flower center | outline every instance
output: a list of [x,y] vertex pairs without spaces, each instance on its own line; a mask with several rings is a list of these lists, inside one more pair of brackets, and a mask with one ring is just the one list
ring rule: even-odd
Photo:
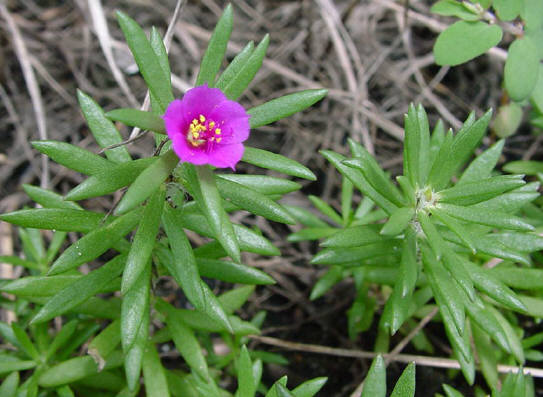
[[187,140],[192,146],[197,147],[201,146],[206,143],[213,142],[220,143],[222,139],[220,135],[221,135],[221,128],[216,127],[218,123],[212,120],[208,120],[204,115],[200,114],[198,118],[193,119],[190,125],[189,129],[187,133]]

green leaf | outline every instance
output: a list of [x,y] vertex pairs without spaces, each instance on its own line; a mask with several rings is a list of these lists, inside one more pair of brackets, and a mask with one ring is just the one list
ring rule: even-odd
[[57,391],[58,397],[75,397],[74,393],[73,392],[68,385],[66,385],[57,389]]
[[361,225],[359,226],[352,226],[339,231],[321,243],[321,246],[332,248],[345,248],[363,246],[363,245],[372,244],[382,241],[390,240],[390,239],[379,234],[380,225]]
[[478,180],[471,182],[467,182],[439,192],[439,203],[452,203],[458,205],[468,206],[480,202],[488,200],[501,194],[519,187],[526,183],[523,179],[524,175],[501,175],[497,176]]
[[500,20],[505,21],[511,21],[517,17],[521,11],[523,7],[523,1],[498,0],[494,0],[492,5],[496,12]]
[[245,149],[242,160],[247,163],[255,165],[259,167],[276,171],[286,174],[314,181],[316,177],[308,168],[300,164],[294,160],[288,158],[281,155],[260,149],[249,147],[245,147]]
[[429,171],[429,159],[426,153],[428,153],[430,148],[430,135],[427,115],[421,104],[417,108],[411,103],[408,113],[405,117],[404,162],[404,173],[409,179],[412,185],[421,187],[425,186]]
[[327,151],[325,150],[320,152],[328,161],[332,163],[337,170],[345,177],[349,178],[355,187],[371,199],[384,210],[387,214],[391,214],[397,207],[394,203],[377,191],[368,181],[361,172],[358,171],[343,163],[345,157],[332,151]]
[[262,194],[269,195],[281,195],[298,190],[302,187],[300,184],[286,179],[263,175],[230,174],[216,174],[216,179],[223,179],[243,185]]
[[540,1],[536,0],[523,0],[524,7],[520,12],[521,16],[525,23],[527,29],[534,30],[540,28],[543,24],[543,5]]
[[105,116],[111,120],[118,121],[128,126],[140,128],[142,130],[148,130],[162,134],[166,134],[164,120],[159,116],[152,113],[152,112],[129,108],[122,108],[120,109],[115,109],[106,113]]
[[14,224],[22,227],[40,229],[66,231],[88,232],[100,227],[106,214],[76,209],[38,208],[35,209],[21,210],[0,215],[0,220]]
[[[131,184],[138,176],[143,171],[160,158],[156,157],[150,157],[113,165],[91,176],[75,187],[65,196],[65,200],[72,200],[76,201],[104,195],[112,193],[127,185]],[[69,201],[64,202],[69,203]]]
[[390,397],[414,397],[415,393],[415,363],[411,362],[402,373],[395,386]]
[[45,358],[48,360],[61,348],[65,345],[76,331],[79,321],[74,319],[64,324],[60,330],[55,336],[49,345],[47,349]]
[[502,152],[505,140],[501,139],[474,159],[466,169],[457,183],[456,186],[461,185],[465,183],[472,182],[490,177],[492,171],[496,165]]
[[[442,312],[447,312],[453,322],[452,323],[455,327],[455,334],[462,335],[464,332],[465,319],[464,300],[462,293],[454,280],[449,274],[440,262],[437,261],[435,255],[423,246],[422,249],[424,267],[428,275],[433,293],[436,301],[439,307]],[[460,351],[466,358],[468,355],[468,351],[464,349]]]
[[[70,384],[77,381],[97,373],[98,369],[96,364],[91,356],[84,356],[82,357],[75,357],[55,365],[42,372],[38,380],[39,386],[44,387],[57,387],[66,384]],[[122,365],[122,357],[121,352],[110,354],[104,368],[105,369],[115,368]]]
[[372,156],[366,151],[364,151],[364,157],[359,157],[343,161],[343,164],[361,171],[365,178],[375,190],[398,207],[405,205],[403,197],[397,188],[386,175]]
[[442,384],[443,388],[447,396],[448,397],[464,397],[462,393],[458,392],[457,390],[446,384]]
[[292,390],[292,394],[296,397],[312,397],[316,395],[320,390],[324,386],[328,379],[327,377],[318,377],[304,382]]
[[[143,326],[148,323],[150,299],[150,283],[151,271],[150,266],[147,266],[142,273],[132,288],[124,296],[122,301],[121,316],[121,341],[124,353],[130,351],[133,346],[137,344],[144,348],[146,337],[142,338],[141,332],[146,335],[148,328]],[[140,328],[146,329],[140,332]]]
[[437,14],[445,16],[455,16],[466,21],[475,21],[480,20],[481,16],[473,12],[474,10],[465,6],[462,2],[454,0],[440,0],[431,7],[430,11]]
[[161,216],[164,205],[166,191],[165,187],[161,187],[152,195],[146,205],[136,233],[126,260],[126,265],[123,272],[121,293],[124,295],[134,284],[144,270],[149,261],[155,243],[161,220]]
[[29,360],[6,360],[2,356],[3,361],[0,362],[0,374],[11,373],[17,371],[22,371],[30,369],[35,367],[38,365],[37,362]]
[[518,211],[539,196],[538,190],[540,185],[538,182],[533,182],[498,196],[492,199],[471,206],[472,209],[480,209],[491,212],[496,211],[500,212],[513,213]]
[[497,370],[497,358],[493,346],[487,333],[476,325],[472,323],[472,331],[474,339],[474,343],[477,354],[479,358],[480,366],[484,377],[488,385],[491,389],[495,389],[499,382]]
[[295,224],[296,222],[288,212],[279,204],[264,195],[241,184],[221,178],[216,178],[215,182],[221,196],[226,200],[232,203],[240,208],[248,211],[252,213],[277,222],[288,224]]
[[176,347],[189,366],[193,371],[204,379],[208,379],[209,375],[207,363],[203,355],[201,347],[191,328],[189,328],[177,314],[178,312],[169,305],[162,305],[163,312],[166,316],[166,320],[169,331],[170,330],[172,338]]
[[504,69],[504,79],[505,87],[510,97],[516,101],[521,101],[529,97],[535,86],[538,78],[539,68],[539,59],[536,46],[530,37],[525,36],[515,40],[509,47],[507,58]]
[[255,380],[253,376],[252,364],[251,359],[246,346],[242,345],[239,357],[236,363],[238,386],[238,388],[236,392],[236,396],[242,397],[250,397],[254,396],[256,391],[256,387]]
[[155,346],[149,343],[144,353],[142,367],[143,371],[146,394],[149,397],[169,397],[170,395],[167,381],[164,367],[161,363],[160,358],[156,349]]
[[224,293],[218,298],[219,303],[224,309],[225,313],[231,314],[242,307],[253,293],[256,287],[250,285],[246,285],[241,287],[235,288]]
[[7,376],[3,381],[0,387],[0,397],[16,397],[17,388],[19,384],[19,372],[13,372]]
[[317,197],[312,195],[308,195],[308,198],[315,207],[324,215],[329,218],[337,224],[341,225],[343,221],[341,216],[327,203],[321,199]]
[[520,289],[533,290],[543,289],[543,269],[536,269],[501,266],[486,270],[491,276],[496,278],[503,283],[511,287]]
[[[111,121],[107,118],[102,108],[89,96],[80,90],[77,90],[77,96],[82,112],[93,135],[100,147],[105,148],[122,142],[122,137]],[[125,146],[120,146],[112,149],[105,150],[106,157],[113,162],[119,163],[132,160]]]
[[218,191],[213,172],[208,166],[188,166],[189,176],[191,184],[194,190],[193,195],[215,236],[230,257],[236,262],[240,262],[240,252],[239,243],[236,236],[231,222],[222,206],[221,198]]
[[436,208],[431,211],[432,216],[436,218],[454,233],[475,255],[476,252],[476,247],[471,234],[460,222],[453,218]]
[[411,207],[401,207],[394,211],[391,215],[389,219],[385,224],[381,230],[379,234],[390,236],[395,236],[403,232],[412,220],[415,213],[415,209]]
[[501,325],[497,320],[493,313],[487,310],[486,306],[475,303],[475,304],[466,305],[466,310],[471,320],[481,328],[485,330],[496,343],[499,346],[506,352],[511,353],[511,348],[509,344],[508,339]]
[[177,155],[171,150],[162,155],[154,162],[141,172],[128,189],[115,209],[115,214],[122,214],[127,212],[139,205],[159,188],[179,162]]
[[313,240],[317,240],[329,237],[337,233],[338,229],[330,227],[312,227],[303,229],[299,231],[291,234],[287,237],[287,241],[292,242],[297,242]]
[[36,361],[40,361],[40,354],[30,339],[21,326],[18,323],[14,322],[11,325],[13,333],[17,340],[19,345],[26,355]]
[[96,294],[109,282],[119,276],[124,266],[126,257],[123,255],[119,255],[98,269],[93,271],[71,283],[56,294],[42,307],[32,320],[33,323],[37,323],[47,321],[70,310]]
[[87,175],[92,175],[107,170],[113,163],[98,155],[74,145],[63,142],[48,140],[36,141],[31,142],[33,147],[40,152],[46,155],[56,162],[68,168]]
[[64,272],[77,267],[96,258],[105,252],[114,245],[119,240],[133,229],[141,218],[143,208],[139,208],[124,215],[117,218],[108,224],[92,231],[67,248],[57,260],[53,264],[48,274],[53,275]]
[[265,36],[250,56],[236,76],[229,81],[224,88],[223,92],[230,100],[236,100],[248,86],[262,65],[269,43],[269,36],[267,33]]
[[539,173],[543,173],[543,162],[537,161],[514,161],[508,163],[503,167],[504,171],[511,173],[520,173],[530,175],[535,175]]
[[214,260],[213,259],[197,258],[196,260],[198,267],[199,273],[204,277],[210,278],[227,282],[234,283],[264,285],[274,284],[276,282],[269,275],[259,270],[249,266],[228,261]]
[[508,308],[522,312],[526,312],[526,308],[514,292],[493,275],[491,272],[485,271],[469,261],[464,262],[468,270],[475,286],[480,290],[495,300]]
[[439,190],[446,186],[457,169],[466,162],[478,145],[485,133],[492,114],[490,109],[479,119],[475,122],[473,114],[468,117],[463,126],[454,137],[449,149],[444,145],[440,151],[433,165],[429,178],[429,183],[434,189]]
[[512,135],[516,132],[520,125],[522,121],[523,115],[523,111],[521,106],[514,102],[499,107],[494,123],[493,128],[497,135],[501,138],[506,138]]
[[436,207],[452,217],[468,222],[471,222],[483,225],[499,228],[522,231],[530,231],[534,230],[533,226],[518,217],[501,212],[485,210],[481,208],[467,207],[463,207],[451,204],[439,203]]
[[[530,100],[532,104],[536,109],[538,114],[543,114],[543,64],[539,65],[538,79],[534,88],[532,92]],[[543,37],[543,28],[540,31],[540,37]],[[539,51],[539,56],[542,57],[542,52],[541,47]],[[537,40],[533,42],[538,42]]]
[[485,302],[485,309],[492,313],[498,322],[505,333],[508,343],[511,348],[511,352],[520,364],[524,364],[525,357],[524,354],[524,350],[520,339],[519,334],[516,329],[514,329],[507,319],[503,315],[500,311],[499,311],[493,306]]
[[236,56],[230,63],[226,69],[222,73],[214,86],[224,92],[226,86],[232,82],[238,75],[242,69],[243,69],[254,50],[254,44],[251,40]]
[[320,219],[310,211],[302,207],[289,205],[284,203],[283,207],[288,210],[291,215],[296,219],[298,223],[302,224],[304,226],[312,228],[331,228],[328,224]]
[[312,289],[310,296],[310,300],[315,300],[322,296],[336,284],[343,279],[343,268],[340,266],[331,266],[327,272],[315,283]]
[[251,116],[249,120],[251,128],[255,128],[267,125],[301,111],[311,106],[325,97],[328,92],[326,89],[311,89],[283,96],[272,100],[252,108],[247,111]]
[[490,25],[486,23],[478,21],[476,22],[458,21],[443,31],[438,37],[434,46],[434,54],[437,64],[442,66],[446,65],[453,66],[461,64],[481,55],[496,45],[501,41],[503,32],[498,25]]
[[232,30],[233,22],[233,15],[232,6],[229,4],[225,9],[214,30],[205,53],[200,64],[200,70],[195,85],[198,86],[206,83],[210,86],[213,86],[215,82],[215,78],[219,70],[226,51],[228,41]]
[[160,61],[148,40],[144,32],[138,24],[124,13],[117,11],[117,19],[125,37],[127,43],[132,53],[140,71],[151,93],[163,112],[164,112],[169,103],[173,101],[174,99],[170,83],[170,76],[166,74],[161,65]]
[[114,350],[120,342],[120,320],[115,320],[100,332],[89,344],[87,350],[88,354],[92,356],[100,369],[102,368],[105,363],[105,358],[114,351]]
[[167,81],[171,91],[171,72],[169,64],[168,54],[162,38],[159,33],[157,29],[153,26],[151,30],[149,41],[152,48],[157,58],[159,64],[167,77]]
[[385,364],[383,359],[380,355],[376,357],[371,366],[368,374],[364,382],[364,386],[360,397],[386,397],[386,369]]
[[22,186],[24,191],[31,199],[42,206],[46,208],[71,209],[81,209],[81,207],[76,203],[69,201],[65,201],[63,197],[60,195],[51,191],[35,186],[24,184]]
[[398,241],[389,240],[366,245],[361,247],[336,249],[334,248],[327,248],[316,254],[310,263],[315,264],[339,265],[350,266],[358,266],[360,261],[367,259],[390,255],[396,255]]
[[162,218],[165,229],[173,255],[173,262],[164,263],[170,273],[181,287],[189,300],[196,308],[203,310],[205,305],[204,296],[200,282],[200,278],[193,251],[182,227],[183,223],[180,219],[178,212],[166,206],[163,213]]

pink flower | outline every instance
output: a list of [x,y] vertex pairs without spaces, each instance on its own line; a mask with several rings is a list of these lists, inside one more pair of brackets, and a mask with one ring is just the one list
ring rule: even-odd
[[241,160],[244,150],[243,142],[249,137],[249,115],[239,103],[230,100],[217,88],[211,88],[204,84],[187,91],[183,98],[172,101],[169,105],[163,117],[167,133],[172,142],[174,151],[183,162],[187,162],[197,165],[209,164],[219,168],[233,168]]

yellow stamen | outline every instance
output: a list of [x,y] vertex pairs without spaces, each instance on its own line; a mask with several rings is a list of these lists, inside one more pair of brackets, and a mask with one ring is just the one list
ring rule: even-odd
[[220,143],[222,139],[221,137],[218,137],[216,140],[217,143]]
[[215,129],[215,133],[216,135],[220,135],[221,134],[221,130],[222,129],[219,128]]
[[205,116],[201,114],[200,113],[199,119],[201,123],[204,123],[206,120]]

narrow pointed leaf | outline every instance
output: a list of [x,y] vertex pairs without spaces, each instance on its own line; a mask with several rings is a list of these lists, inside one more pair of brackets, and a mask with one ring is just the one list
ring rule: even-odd
[[[105,148],[122,142],[122,137],[111,121],[107,118],[103,110],[91,97],[79,90],[78,89],[77,94],[80,107],[90,129],[95,139],[101,148]],[[105,150],[106,157],[113,162],[119,163],[132,160],[125,146],[120,146],[112,149]]]
[[251,116],[249,120],[251,128],[255,128],[267,125],[301,111],[311,106],[322,99],[327,95],[328,91],[324,89],[312,89],[291,94],[277,98],[265,103],[252,108],[247,111]]
[[11,325],[14,334],[21,347],[25,354],[34,360],[39,361],[40,359],[40,353],[39,353],[27,334],[21,326],[18,323],[14,322]]
[[179,213],[167,206],[165,206],[162,218],[165,229],[173,255],[173,262],[163,263],[170,273],[181,287],[189,300],[195,307],[203,310],[205,305],[204,294],[200,282],[200,277],[192,249],[183,229],[183,224],[180,218]]
[[441,203],[436,207],[452,217],[465,221],[471,222],[488,226],[512,230],[525,231],[531,231],[534,229],[532,225],[520,218],[509,214],[485,210],[481,208],[463,207],[451,204]]
[[126,257],[123,255],[119,255],[101,267],[74,281],[52,297],[40,310],[32,320],[33,323],[37,323],[47,321],[70,310],[96,294],[109,282],[119,276],[125,263]]
[[343,224],[342,223],[342,217],[327,203],[323,200],[313,195],[309,195],[308,198],[311,202],[322,214],[326,216],[339,225]]
[[110,111],[105,115],[111,120],[118,121],[128,126],[140,128],[142,130],[147,130],[162,134],[166,134],[164,121],[161,117],[150,112],[137,109],[125,108]]
[[383,358],[379,355],[373,362],[371,366],[368,374],[364,382],[364,386],[362,392],[361,397],[386,397],[386,369],[385,364]]
[[391,214],[398,206],[384,196],[373,187],[364,176],[362,173],[343,163],[345,157],[332,151],[321,151],[321,153],[327,160],[331,162],[338,171],[345,177],[349,178],[355,187],[370,198],[388,214]]
[[[138,176],[138,175],[153,163],[158,160],[158,157],[149,157],[119,164],[115,164],[103,171],[97,173],[91,176],[75,187],[65,196],[65,200],[72,200],[76,201],[104,195],[112,193],[132,183]],[[65,201],[67,204],[71,201]]]
[[215,86],[220,89],[224,92],[225,87],[231,83],[243,69],[254,50],[254,44],[251,40],[236,56],[230,63],[226,69],[222,73],[217,81]]
[[162,38],[159,33],[157,29],[153,26],[151,30],[149,41],[151,47],[157,58],[158,62],[162,69],[167,79],[168,84],[171,91],[171,72],[169,64],[168,53]]
[[490,177],[491,172],[495,167],[502,152],[505,140],[500,140],[473,160],[463,173],[456,186],[469,182],[472,182]]
[[395,386],[390,396],[391,397],[414,397],[415,393],[415,366],[414,362],[411,362],[402,373]]
[[150,91],[163,112],[171,101],[174,99],[169,82],[170,76],[167,76],[162,67],[158,58],[141,27],[132,19],[122,12],[117,11],[117,18],[126,40],[141,73]]
[[229,99],[236,100],[248,86],[262,65],[269,43],[269,35],[266,35],[254,50],[237,75],[226,84],[223,91]]
[[126,293],[122,300],[121,319],[121,342],[123,347],[123,351],[128,352],[136,342],[141,346],[143,337],[139,336],[141,325],[147,323],[149,314],[150,285],[151,269],[148,265],[141,274],[131,290]]
[[54,161],[68,168],[87,175],[92,175],[108,169],[113,163],[98,155],[74,145],[63,142],[48,140],[36,141],[31,142],[32,146],[37,150],[51,158]]
[[149,397],[169,397],[170,395],[168,384],[166,377],[165,370],[161,362],[157,351],[154,345],[149,343],[144,353],[142,367],[143,371],[146,394]]
[[213,86],[215,82],[215,78],[219,70],[226,51],[227,44],[232,30],[233,20],[233,15],[232,6],[229,4],[224,11],[216,26],[200,65],[200,70],[195,85],[198,86],[206,83],[210,86]]
[[448,203],[467,206],[488,200],[501,194],[519,187],[526,183],[523,179],[523,175],[502,175],[489,178],[481,179],[471,182],[467,182],[439,192],[439,202]]
[[0,220],[14,224],[22,227],[38,229],[66,231],[88,232],[100,227],[106,214],[76,209],[40,208],[35,209],[21,210],[0,215]]
[[295,161],[284,156],[260,149],[250,147],[246,147],[243,156],[242,161],[267,169],[274,170],[286,174],[310,180],[316,180],[315,175],[306,167]]
[[231,222],[223,208],[220,197],[212,170],[208,166],[188,167],[194,170],[191,174],[191,181],[194,189],[195,199],[212,229],[214,234],[230,257],[236,262],[240,262],[240,254],[239,243],[236,236]]
[[292,394],[296,397],[312,397],[316,395],[322,388],[325,384],[329,378],[323,377],[319,377],[304,382],[292,390]]
[[297,223],[286,210],[279,204],[264,195],[241,184],[221,178],[216,178],[216,185],[221,196],[226,200],[231,202],[242,209],[244,209],[256,215],[259,215],[271,220],[282,223],[291,224]]
[[53,264],[48,274],[51,275],[61,273],[77,267],[96,258],[105,252],[114,245],[119,240],[131,231],[135,226],[139,220],[143,211],[142,207],[117,218],[108,224],[92,231],[66,249],[58,259]]
[[320,246],[334,248],[340,248],[355,247],[375,243],[381,241],[387,240],[387,238],[380,235],[379,231],[380,225],[362,225],[360,226],[353,226],[341,230],[324,241]]
[[126,265],[123,274],[121,291],[123,295],[132,287],[143,271],[150,259],[160,225],[162,210],[164,206],[166,189],[164,187],[157,190],[151,197],[147,203],[126,260]]
[[412,220],[415,213],[415,209],[411,207],[401,207],[394,211],[391,215],[389,219],[385,224],[381,230],[379,234],[390,236],[395,236],[403,232]]
[[239,264],[233,262],[201,258],[197,258],[196,260],[200,274],[204,277],[210,278],[232,283],[264,285],[273,284],[276,282],[269,275],[257,269],[247,265]]
[[26,194],[35,202],[46,208],[71,209],[82,209],[78,204],[71,201],[67,201],[60,195],[51,191],[35,186],[24,184],[22,186]]
[[16,397],[17,388],[19,384],[19,372],[13,372],[5,377],[0,387],[0,396],[5,397]]
[[256,390],[256,386],[255,381],[253,377],[252,364],[251,359],[248,352],[247,347],[243,345],[240,352],[239,357],[236,363],[237,370],[238,388],[236,392],[236,396],[244,396],[251,397],[255,395]]
[[158,160],[154,162],[141,172],[128,189],[119,203],[116,208],[115,213],[120,214],[126,213],[140,204],[152,194],[166,179],[179,162],[177,155],[171,149],[167,152],[160,156]]

